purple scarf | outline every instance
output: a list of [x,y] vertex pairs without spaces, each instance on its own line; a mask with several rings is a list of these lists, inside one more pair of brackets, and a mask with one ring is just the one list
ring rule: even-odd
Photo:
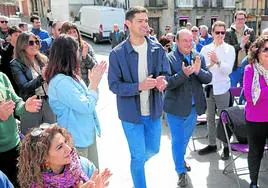
[[[73,187],[71,188],[76,188],[80,182],[80,181],[85,182],[89,180],[89,179],[85,173],[83,172],[82,167],[80,163],[79,157],[75,150],[71,154],[72,159],[71,164],[67,165],[65,165],[64,172],[60,174],[56,174],[52,172],[43,172],[42,174],[43,188],[68,188]],[[34,185],[30,186],[33,188],[37,187],[39,186]]]

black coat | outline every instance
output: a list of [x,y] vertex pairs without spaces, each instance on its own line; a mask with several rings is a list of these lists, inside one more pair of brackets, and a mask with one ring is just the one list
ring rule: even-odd
[[[11,63],[11,71],[16,84],[18,88],[18,95],[23,98],[24,101],[28,100],[26,99],[28,98],[34,95],[35,95],[35,89],[36,89],[42,85],[44,81],[41,75],[34,79],[33,78],[31,69],[23,63],[16,59],[13,59]],[[41,68],[45,65],[39,61],[38,62]]]

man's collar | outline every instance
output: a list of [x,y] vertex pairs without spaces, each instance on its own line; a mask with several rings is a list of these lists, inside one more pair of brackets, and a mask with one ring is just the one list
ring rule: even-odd
[[[151,49],[149,50],[154,51],[154,49],[159,48],[159,46],[157,46],[157,44],[149,39],[146,35],[145,37],[148,47],[148,49]],[[126,44],[127,52],[130,53],[133,51],[135,51],[130,41],[130,37],[129,36],[126,40]]]

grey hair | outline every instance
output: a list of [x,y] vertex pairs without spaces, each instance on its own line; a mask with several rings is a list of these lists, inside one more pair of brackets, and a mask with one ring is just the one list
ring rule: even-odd
[[179,40],[179,36],[183,33],[187,33],[191,35],[192,35],[192,32],[189,30],[185,28],[184,28],[180,30],[176,33],[176,39]]
[[204,30],[208,31],[208,27],[205,25],[200,25],[199,28],[202,29],[206,29]]

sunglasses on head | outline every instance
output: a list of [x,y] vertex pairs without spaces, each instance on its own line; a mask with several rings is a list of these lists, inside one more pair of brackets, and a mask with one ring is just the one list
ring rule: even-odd
[[267,53],[268,51],[268,47],[264,47],[266,48],[262,48],[260,51],[263,53]]
[[44,131],[45,130],[50,127],[51,127],[51,124],[47,123],[44,123],[42,124],[38,127],[37,128],[33,128],[30,134],[31,134],[31,138],[36,138],[41,137]]
[[225,35],[225,31],[215,31],[216,36],[217,35],[222,34],[220,35]]
[[38,40],[32,40],[28,41],[28,43],[29,46],[34,46],[34,44],[39,45],[40,45],[40,41]]
[[2,23],[6,23],[7,25],[8,21],[0,21]]

